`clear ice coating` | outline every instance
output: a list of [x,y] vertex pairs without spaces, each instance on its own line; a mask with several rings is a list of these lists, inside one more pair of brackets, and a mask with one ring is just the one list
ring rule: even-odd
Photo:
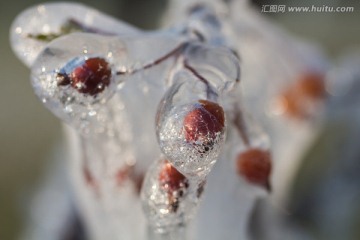
[[229,135],[226,145],[213,169],[208,176],[203,198],[198,210],[198,214],[194,220],[194,235],[193,239],[205,239],[209,240],[228,239],[234,240],[243,239],[249,239],[247,232],[247,226],[249,218],[255,202],[260,196],[264,196],[263,190],[253,186],[247,182],[237,174],[235,159],[238,152],[239,143],[236,137]]
[[200,200],[203,190],[205,182],[202,180],[187,178],[174,167],[172,165],[169,161],[162,159],[154,162],[147,172],[141,194],[141,198],[144,211],[149,223],[157,232],[162,233],[170,232],[179,227],[184,227],[195,214],[195,210]]
[[[246,239],[246,225],[255,200],[265,195],[263,188],[258,187],[260,181],[252,175],[252,167],[238,170],[238,155],[253,149],[269,152],[276,163],[271,179],[276,197],[284,193],[291,172],[309,140],[316,132],[311,119],[300,119],[295,123],[274,103],[289,89],[299,93],[298,78],[310,72],[325,73],[328,64],[317,48],[292,38],[260,17],[243,1],[205,1],[201,4],[190,0],[171,1],[166,22],[176,22],[175,28],[146,32],[135,28],[82,5],[71,3],[55,3],[40,5],[26,10],[17,17],[11,29],[11,42],[15,53],[31,70],[31,81],[36,93],[48,109],[70,126],[65,128],[72,156],[69,165],[77,198],[77,205],[92,239],[108,239],[141,240],[146,238],[146,223],[155,231],[170,231],[188,225],[191,218],[195,217],[194,239],[216,240],[223,238],[230,240]],[[306,105],[315,116],[319,114],[323,100],[306,98]],[[336,95],[342,86],[338,80],[323,84]],[[272,148],[267,136],[249,115],[248,110],[271,136]],[[209,174],[202,204],[199,205],[206,178]],[[328,79],[339,78],[336,70]],[[201,214],[196,215],[198,204]],[[240,58],[241,62],[241,87],[240,82]]]
[[[77,31],[97,33],[107,35],[114,35],[134,33],[138,32],[137,29],[125,23],[103,14],[96,10],[81,4],[75,3],[47,3],[26,9],[16,18],[11,27],[10,32],[10,37],[12,44],[12,48],[17,55],[28,67],[32,66],[37,56],[44,48],[50,40],[62,35]],[[52,36],[52,39],[47,39],[46,36]]]
[[158,140],[162,151],[165,155],[174,165],[179,171],[188,176],[195,176],[202,177],[206,176],[217,159],[225,140],[225,134],[226,130],[224,113],[222,107],[216,103],[207,98],[217,98],[217,93],[211,90],[212,86],[206,84],[185,72],[181,71],[174,76],[174,84],[165,95],[159,106],[156,124]]
[[[138,68],[151,64],[151,60],[158,58],[170,51],[178,45],[181,40],[176,40],[170,35],[166,35],[162,36],[158,33],[150,34],[143,34],[148,37],[142,41],[137,35],[124,36],[120,37],[116,36],[103,36],[98,34],[88,33],[72,33],[57,39],[48,44],[38,56],[32,67],[32,83],[36,93],[44,104],[56,115],[66,122],[78,128],[83,129],[84,122],[89,123],[85,125],[87,133],[88,131],[99,127],[88,127],[88,125],[99,125],[103,128],[107,127],[102,119],[109,117],[109,104],[107,102],[121,86],[127,80],[131,81],[133,77],[127,75]],[[157,51],[150,49],[145,49],[144,44],[154,44],[154,42],[162,43],[162,50]],[[160,77],[149,84],[160,85],[164,85]],[[158,70],[160,75],[162,70]]]
[[[80,133],[85,135],[101,133],[102,132],[114,134],[114,125],[110,124],[114,121],[110,120],[112,109],[111,104],[108,104],[108,100],[117,101],[113,96],[117,90],[119,84],[122,80],[117,73],[118,66],[124,66],[121,59],[124,59],[124,47],[117,39],[86,33],[74,33],[55,40],[48,44],[40,54],[32,67],[32,84],[36,93],[44,104],[56,115],[64,121],[79,130]],[[115,48],[114,40],[119,47]]]
[[[75,33],[55,40],[48,44],[40,54],[32,67],[32,83],[37,94],[44,104],[58,116],[69,123],[72,117],[78,114],[85,114],[93,110],[92,106],[98,103],[104,104],[115,92],[120,79],[116,74],[116,70],[114,66],[121,66],[122,50],[121,44],[118,48],[112,48],[111,39],[97,35],[84,33]],[[104,75],[98,77],[97,83],[90,79],[87,82],[87,75],[93,75],[96,82],[96,72],[101,71],[101,69],[105,70],[99,73]],[[92,69],[87,68],[86,62],[92,59],[99,60],[94,63]],[[92,88],[92,90],[85,90]]]
[[185,56],[185,64],[190,66],[196,69],[197,72],[206,79],[210,81],[209,82],[217,91],[221,93],[226,92],[231,90],[234,86],[240,79],[240,70],[239,61],[232,51],[227,48],[223,46],[215,46],[207,44],[192,44],[186,49]]

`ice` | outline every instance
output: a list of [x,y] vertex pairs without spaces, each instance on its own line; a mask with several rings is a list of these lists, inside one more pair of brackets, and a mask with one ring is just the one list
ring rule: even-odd
[[[214,0],[210,5],[215,6],[215,12],[220,18],[223,32],[226,36],[227,44],[237,51],[241,60],[241,88],[235,90],[234,98],[226,97],[223,105],[231,116],[227,116],[228,121],[233,115],[233,109],[227,104],[233,101],[239,103],[243,102],[245,119],[248,110],[270,135],[272,142],[272,148],[274,163],[273,179],[275,184],[273,194],[275,201],[283,199],[287,189],[286,185],[291,182],[291,178],[301,158],[302,153],[307,149],[311,140],[317,133],[316,126],[312,118],[307,121],[300,121],[295,123],[284,114],[274,111],[273,104],[275,99],[290,85],[294,84],[298,76],[305,72],[312,71],[326,72],[329,64],[317,46],[291,38],[287,33],[265,20],[243,1],[228,1],[228,11],[222,15],[223,8],[218,8]],[[173,1],[164,24],[168,25],[169,22],[177,22],[191,17],[188,10],[195,5],[192,1]],[[208,235],[203,235],[198,239],[206,239],[213,236],[221,237],[233,234],[231,239],[248,239],[244,237],[236,237],[236,230],[229,227],[225,224],[221,227],[214,222],[211,228],[205,223],[210,218],[208,214],[204,219],[198,230],[206,232],[215,228],[220,229],[221,235],[217,235],[216,231],[210,231]],[[267,139],[261,137],[249,142],[251,146],[256,146],[265,150],[269,147]],[[249,135],[258,134],[256,129],[244,129]],[[236,152],[242,152],[247,146],[238,144]],[[317,105],[314,116],[318,116],[322,111]],[[228,134],[237,130],[232,126],[228,127]],[[216,175],[217,163],[209,177]],[[226,199],[229,193],[224,193],[217,198]],[[207,214],[216,209],[215,202]],[[226,219],[226,214],[218,213]],[[207,205],[205,197],[203,206]],[[225,206],[233,206],[227,202]],[[230,143],[226,142],[225,147]],[[238,140],[243,142],[243,138]],[[229,222],[220,220],[219,222]],[[243,207],[246,208],[246,202]]]
[[[32,84],[37,95],[47,108],[72,128],[67,128],[71,152],[75,155],[69,161],[79,208],[91,237],[95,239],[145,239],[147,224],[157,232],[172,232],[185,227],[196,213],[206,178],[214,166],[214,170],[208,177],[209,188],[205,196],[195,228],[197,239],[246,239],[245,228],[253,205],[256,199],[267,196],[267,191],[240,174],[236,166],[238,155],[252,148],[272,152],[276,165],[277,182],[275,194],[279,195],[278,188],[287,182],[292,168],[315,132],[313,125],[308,126],[302,118],[297,126],[284,114],[274,111],[273,102],[290,87],[298,86],[296,78],[304,72],[318,71],[325,72],[327,65],[315,46],[300,43],[261,18],[243,1],[209,1],[202,4],[195,4],[191,1],[173,3],[171,11],[182,12],[172,18],[181,23],[172,28],[146,32],[142,31],[81,5],[68,3],[45,4],[26,10],[15,21],[11,30],[12,46],[19,58],[32,69]],[[273,143],[270,147],[269,139],[257,122],[269,133]],[[69,23],[75,24],[75,28],[61,29]],[[79,21],[76,16],[84,16],[84,22]],[[171,178],[168,171],[175,174],[175,180]],[[314,103],[315,114],[320,112]],[[240,58],[242,66],[240,85]]]
[[195,220],[194,239],[205,239],[212,240],[225,239],[229,240],[248,239],[246,229],[248,224],[248,220],[255,201],[261,194],[258,189],[250,185],[239,176],[237,174],[235,170],[235,151],[227,146],[211,173],[210,173],[207,181],[207,185],[203,200],[199,207],[199,212]]
[[[62,26],[69,20],[74,20],[86,26],[85,31],[96,32],[97,30],[106,35],[112,34],[117,35],[137,33],[137,29],[125,23],[115,19],[96,10],[81,4],[75,3],[47,3],[45,4],[38,5],[25,10],[17,16],[10,29],[10,37],[12,48],[19,58],[29,67],[31,67],[37,56],[45,47],[47,43],[46,41],[42,41],[29,37],[29,35],[45,34],[59,34]],[[80,15],[82,19],[78,19]]]
[[[42,102],[56,115],[64,121],[78,127],[83,119],[90,119],[90,121],[100,118],[104,110],[100,108],[115,94],[120,79],[116,74],[116,69],[112,66],[118,66],[119,62],[122,58],[122,52],[121,47],[117,49],[113,49],[110,44],[104,44],[105,38],[97,35],[79,33],[74,33],[51,42],[44,50],[37,59],[32,68],[32,84],[36,93]],[[75,69],[83,66],[85,61],[92,58],[100,58],[107,62],[109,84],[102,86],[103,91],[101,91],[97,94],[86,94],[79,91],[73,86],[69,84],[62,84],[59,76],[62,75],[70,76],[74,73]],[[97,87],[101,86],[100,82]]]
[[215,11],[209,6],[203,5],[201,4],[195,5],[188,9],[189,13],[189,18],[187,22],[186,21],[186,26],[190,31],[194,31],[198,35],[200,39],[212,45],[218,46],[222,46],[226,45],[226,39],[222,33],[222,24],[220,20],[215,13]]
[[185,54],[185,58],[188,64],[195,68],[200,75],[209,80],[210,84],[220,93],[230,91],[239,80],[240,82],[240,69],[239,62],[235,55],[228,48],[222,47],[215,47],[211,45],[199,44],[190,45]]
[[[229,128],[234,129],[228,132],[226,144],[217,161],[207,179],[206,191],[199,207],[199,211],[195,219],[195,225],[193,235],[195,239],[206,239],[213,240],[222,238],[231,240],[246,239],[250,239],[247,230],[249,223],[249,219],[254,207],[255,202],[259,199],[267,198],[269,193],[265,189],[247,181],[243,176],[239,175],[236,167],[238,154],[243,152],[251,148],[270,149],[268,137],[257,124],[245,117],[243,126],[249,140],[249,142],[245,143],[239,133],[233,125],[229,124]],[[230,113],[234,113],[233,109]]]
[[227,98],[223,98],[225,109],[227,113],[227,117],[231,128],[235,133],[238,138],[239,142],[241,142],[242,150],[252,147],[252,148],[271,149],[270,140],[265,130],[258,120],[253,116],[254,112],[246,108],[245,104],[241,100],[242,96],[241,91],[241,85],[237,85],[234,89],[227,94]]
[[164,233],[172,231],[178,227],[185,226],[188,222],[195,214],[195,210],[199,202],[203,190],[204,184],[203,180],[189,179],[180,173],[166,160],[162,159],[154,162],[147,172],[141,194],[142,203],[144,211],[149,223],[155,232],[160,232]]
[[[217,127],[219,124],[215,116],[205,110],[202,115],[203,106],[200,101],[206,100],[207,94],[207,87],[190,75],[179,72],[180,76],[176,76],[175,84],[168,90],[160,104],[157,116],[157,134],[160,147],[166,156],[180,171],[186,175],[196,176],[206,176],[217,159],[225,139],[225,127]],[[191,124],[197,124],[189,127],[193,130],[186,130],[187,124],[187,117],[190,117]]]
[[[164,123],[159,135],[160,146],[165,155],[169,157],[169,158],[183,173],[193,175],[205,175],[210,171],[213,164],[214,164],[221,149],[221,146],[224,141],[224,132],[216,133],[215,138],[211,140],[212,144],[208,147],[203,141],[193,144],[186,142],[184,135],[184,131],[182,133],[184,117],[190,112],[195,109],[193,106],[182,106],[184,107],[172,109]],[[213,138],[209,136],[208,138]]]
[[[72,144],[72,149],[81,149],[79,155],[72,158],[71,168],[74,172],[75,186],[78,193],[79,204],[90,232],[95,239],[100,239],[104,236],[108,239],[144,239],[146,224],[141,208],[138,192],[141,186],[143,177],[149,166],[159,156],[160,151],[156,141],[155,128],[155,114],[158,102],[163,94],[167,76],[166,72],[171,65],[171,61],[152,67],[145,72],[141,71],[133,74],[121,74],[122,83],[118,85],[113,96],[103,103],[96,103],[99,107],[96,112],[85,110],[92,114],[94,119],[82,129],[89,132],[84,134],[81,129],[71,124],[73,128],[70,132],[76,143]],[[142,42],[131,37],[118,39],[118,46],[125,45],[128,51],[123,52],[124,64],[116,67],[116,69],[132,70],[150,63],[172,49],[177,47],[178,41],[174,42],[168,38],[155,33],[154,35],[149,35]],[[158,41],[165,37],[163,48],[157,52],[155,48],[145,50],[150,56],[141,55],[140,50],[145,48],[142,43]],[[90,120],[88,114],[86,118],[77,122],[82,125]],[[88,175],[96,184],[87,183]],[[84,166],[87,170],[88,174],[84,174]]]
[[231,31],[226,31],[230,44],[237,50],[241,60],[241,88],[237,89],[238,101],[242,100],[244,107],[251,111],[251,115],[264,127],[272,142],[271,146],[274,163],[273,176],[273,188],[272,197],[275,202],[285,201],[285,196],[295,170],[302,158],[302,154],[308,147],[318,132],[319,117],[323,113],[321,104],[314,103],[310,104],[312,115],[306,119],[294,119],[285,111],[279,111],[277,103],[282,94],[295,85],[301,75],[311,72],[325,73],[330,64],[318,46],[293,37],[286,32],[262,17],[248,4],[244,4],[239,1],[234,1],[230,6],[229,17],[224,19],[224,28]]
[[[146,223],[142,213],[138,194],[137,185],[141,178],[141,163],[136,162],[133,148],[130,146],[131,140],[124,137],[128,134],[127,122],[120,123],[124,128],[123,130],[122,139],[112,138],[102,135],[92,138],[79,138],[79,134],[70,128],[67,128],[67,132],[69,147],[73,155],[69,162],[74,188],[77,198],[77,206],[85,223],[87,231],[92,238],[97,239],[104,237],[108,239],[144,239],[146,227]],[[134,231],[128,231],[131,227]]]
[[[84,33],[73,33],[55,40],[46,46],[37,59],[32,68],[32,83],[37,94],[43,103],[56,115],[66,122],[76,127],[90,129],[87,125],[83,127],[83,123],[92,124],[100,124],[100,120],[108,117],[109,113],[107,101],[113,96],[123,82],[133,77],[118,73],[131,71],[150,63],[152,59],[158,58],[178,45],[180,40],[174,40],[170,36],[155,34],[147,34],[145,39],[139,38],[135,36],[118,37]],[[76,68],[83,66],[85,61],[94,58],[100,58],[105,60],[111,70],[110,82],[107,86],[103,86],[103,91],[98,90],[99,94],[85,94],[68,84],[66,85],[59,83],[59,74],[70,76]],[[144,49],[144,43],[154,44],[154,42],[161,43],[161,39],[163,41],[162,48],[157,51],[156,48],[148,49]],[[161,87],[165,82],[163,78],[159,78],[154,80],[150,83]]]

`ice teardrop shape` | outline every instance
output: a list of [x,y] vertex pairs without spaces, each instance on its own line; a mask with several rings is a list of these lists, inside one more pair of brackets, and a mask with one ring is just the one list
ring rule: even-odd
[[187,80],[178,83],[169,89],[159,106],[157,117],[157,135],[161,150],[172,163],[184,174],[188,176],[206,176],[217,159],[225,140],[225,116],[222,108],[218,103],[207,100],[200,91],[201,89],[196,81]]
[[116,70],[114,66],[119,66],[122,58],[123,52],[120,42],[116,42],[117,48],[113,47],[113,38],[110,38],[92,34],[82,33],[74,33],[55,40],[50,43],[38,57],[32,68],[32,84],[37,95],[48,108],[56,115],[67,122],[72,122],[76,115],[90,112],[94,109],[94,105],[104,103],[113,95],[116,90],[116,86],[120,80],[116,75]]
[[190,179],[186,177],[175,168],[169,161],[162,159],[154,162],[148,171],[142,188],[141,199],[144,211],[150,225],[155,231],[164,232],[170,231],[174,228],[186,224],[193,216],[202,194],[205,182],[202,180],[194,179]]
[[75,31],[89,32],[107,35],[112,35],[135,34],[141,31],[125,23],[115,19],[89,7],[76,3],[66,3],[48,3],[29,8],[18,15],[11,27],[10,32],[10,38],[12,47],[14,51],[27,67],[31,67],[36,58],[39,54],[46,46],[49,40],[48,37],[54,38],[60,35],[69,33]]

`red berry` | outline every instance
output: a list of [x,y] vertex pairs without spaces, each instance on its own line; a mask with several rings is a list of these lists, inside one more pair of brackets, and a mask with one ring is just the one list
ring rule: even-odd
[[279,102],[284,110],[284,112],[289,115],[288,116],[298,119],[304,119],[308,117],[308,113],[306,107],[304,104],[302,97],[301,97],[295,92],[289,89],[289,90],[285,92],[281,95],[279,99],[280,100]]
[[267,151],[255,148],[249,149],[239,155],[237,159],[237,171],[240,175],[245,177],[249,182],[260,185],[264,187],[269,191],[271,190],[269,179],[271,171],[271,166],[272,168],[270,153]]
[[224,127],[224,120],[225,122],[224,112],[221,106],[216,103],[206,100],[199,100],[199,105],[185,116],[184,121],[185,139],[189,142],[201,141],[206,144],[211,144],[216,137],[216,133],[223,131]]
[[111,76],[111,70],[107,61],[102,58],[97,57],[87,59],[82,65],[75,68],[69,75],[62,73],[58,73],[57,78],[59,86],[65,86],[70,84],[76,90],[81,93],[88,94],[94,96],[101,92],[110,84]]
[[309,107],[317,100],[324,98],[326,95],[324,76],[322,74],[314,72],[308,72],[308,73],[301,75],[299,79],[295,83],[291,85],[280,95],[279,100],[280,105],[289,116],[299,119],[304,119],[309,117]]
[[305,74],[300,77],[297,83],[297,87],[300,94],[304,95],[306,97],[317,99],[325,97],[326,93],[324,77],[323,74],[322,74],[315,72],[310,72]]
[[159,181],[161,189],[165,190],[167,192],[169,205],[169,209],[170,211],[175,213],[178,209],[180,204],[180,197],[182,197],[184,193],[184,191],[183,190],[189,187],[189,184],[188,179],[167,161],[165,161],[164,165],[163,165],[159,174]]
[[188,186],[188,179],[167,161],[166,161],[161,170],[159,174],[159,180],[161,187],[167,191],[170,194],[184,187],[187,188]]

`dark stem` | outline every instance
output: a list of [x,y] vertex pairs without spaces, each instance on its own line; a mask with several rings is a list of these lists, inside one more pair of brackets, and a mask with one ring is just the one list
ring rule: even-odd
[[[234,55],[238,62],[240,62],[240,56],[238,52],[236,52],[238,51],[232,48],[229,48],[233,55]],[[241,70],[239,65],[237,65],[237,71],[236,76],[237,74],[235,81],[237,84],[240,80]]]
[[[148,69],[160,64],[168,59],[172,57],[178,58],[180,54],[184,52],[184,49],[188,46],[189,42],[184,42],[179,45],[175,48],[166,54],[157,59],[138,68],[130,69],[120,70],[116,72],[116,75],[125,75],[129,74],[130,75],[138,72],[144,70]],[[198,79],[206,85],[207,89],[207,98],[210,99],[213,97],[218,97],[218,95],[213,89],[210,84],[208,80],[204,77],[197,71],[191,66],[188,63],[186,59],[183,62],[184,68],[188,70]],[[239,72],[237,77],[236,81],[239,81]]]
[[184,67],[188,70],[197,78],[206,85],[207,98],[210,99],[212,95],[213,96],[217,97],[218,95],[212,88],[208,80],[201,75],[192,67],[187,63],[187,60],[184,60],[183,65],[184,63]]
[[199,31],[195,29],[191,29],[191,33],[193,33],[200,42],[205,42],[206,40],[203,34],[199,32]]
[[196,29],[190,28],[191,27],[187,27],[180,33],[187,36],[193,34],[196,38],[197,40],[201,42],[205,42],[206,41],[205,37],[201,32]]
[[118,75],[133,74],[139,71],[148,69],[155,66],[160,64],[170,58],[173,57],[177,58],[179,54],[183,52],[183,49],[189,44],[186,42],[184,43],[182,43],[178,46],[172,50],[168,53],[153,61],[142,66],[138,68],[132,69],[128,69],[124,71],[117,71],[116,74]]
[[236,107],[235,111],[235,115],[233,119],[233,123],[236,128],[238,131],[240,136],[244,143],[247,147],[251,144],[250,143],[249,137],[246,130],[246,126],[243,114],[241,110],[237,107]]

